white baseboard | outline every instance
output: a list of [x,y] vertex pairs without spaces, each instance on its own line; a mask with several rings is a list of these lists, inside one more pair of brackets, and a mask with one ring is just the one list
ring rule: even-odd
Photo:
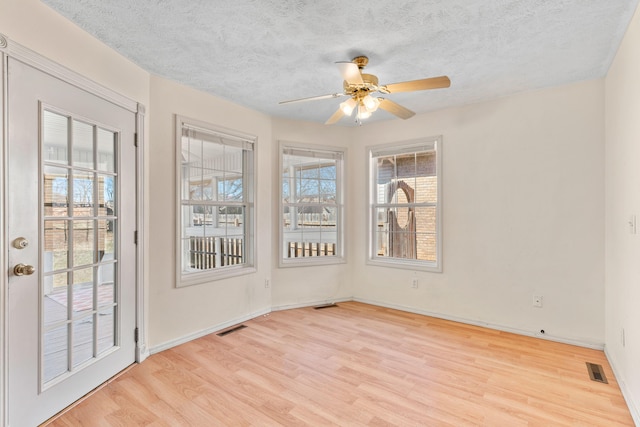
[[385,302],[355,297],[351,300],[364,303],[398,310],[432,317],[447,320],[458,322],[516,334],[526,336],[534,337],[551,341],[599,350],[604,350],[604,344],[572,339],[563,337],[552,336],[547,334],[534,333],[530,331],[513,328],[497,324],[488,323],[460,317],[445,315],[438,313],[395,304],[390,304]]
[[349,297],[345,298],[331,299],[326,300],[310,301],[301,303],[281,305],[272,307],[272,311],[281,311],[285,310],[316,306],[335,303],[345,302],[349,301],[353,301],[353,298]]
[[171,340],[156,346],[150,347],[148,354],[151,355],[185,343],[212,333],[220,331],[227,328],[269,313],[273,310],[267,308],[249,314],[244,316],[227,321],[206,329],[184,336],[174,340]]
[[626,403],[636,426],[640,426],[640,402],[634,402],[633,397],[626,384],[620,372],[617,367],[617,362],[608,351],[606,345],[604,351],[607,359],[612,369],[622,393]]

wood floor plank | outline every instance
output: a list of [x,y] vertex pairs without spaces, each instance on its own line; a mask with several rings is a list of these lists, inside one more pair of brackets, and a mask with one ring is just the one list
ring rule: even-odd
[[[222,337],[212,334],[154,355],[130,369],[50,423],[51,427],[86,426],[209,426],[214,425],[255,426],[304,425],[331,426],[395,426],[416,425],[439,426],[634,426],[612,371],[603,352],[354,302],[320,310],[305,308],[275,312],[243,323],[248,327]],[[610,384],[597,383],[589,379],[585,362],[601,364]]]

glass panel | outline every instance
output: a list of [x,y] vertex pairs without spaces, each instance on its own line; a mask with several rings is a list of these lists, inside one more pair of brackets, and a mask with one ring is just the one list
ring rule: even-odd
[[53,323],[68,320],[68,298],[67,273],[44,276],[44,298],[43,302],[44,320],[45,327],[51,326]]
[[113,216],[115,211],[115,177],[110,175],[98,175],[98,216]]
[[72,352],[73,368],[89,360],[93,357],[93,342],[94,338],[93,319],[93,315],[90,315],[73,322],[73,348]]
[[98,127],[97,136],[97,142],[98,146],[97,161],[98,159],[97,169],[101,171],[114,172],[115,170],[115,151],[116,133],[99,128]]
[[203,141],[195,139],[183,137],[182,142],[182,160],[183,164],[190,166],[195,167],[196,170],[202,167],[202,157]]
[[431,261],[435,262],[437,260],[436,247],[436,234],[427,233],[416,233],[417,253],[417,259]]
[[416,181],[415,185],[416,195],[416,202],[421,203],[437,203],[437,177],[435,176],[436,170],[436,158],[435,153],[431,153],[420,153],[416,155]]
[[418,177],[416,180],[416,203],[437,203],[437,177],[433,176],[427,176],[423,177]]
[[311,179],[301,178],[297,183],[297,203],[317,203],[319,200],[319,181],[316,179]]
[[68,326],[65,325],[44,333],[43,341],[44,369],[44,382],[47,382],[67,372],[68,370]]
[[223,227],[227,229],[227,233],[234,233],[233,229],[241,229],[244,222],[244,207],[240,206],[223,206],[218,209],[218,222],[217,220],[218,227]]
[[[216,147],[211,153],[207,153],[206,159],[210,162],[217,162],[216,158],[220,156],[220,150],[224,159],[224,169],[226,174],[225,179],[242,175],[243,167],[243,149],[238,147],[226,146],[221,147],[214,144],[208,143],[204,150],[208,150],[212,147]],[[216,165],[215,169],[219,169]]]
[[421,207],[416,209],[416,243],[417,259],[433,261],[436,261],[436,233],[437,229],[436,216],[436,207]]
[[44,110],[43,115],[43,146],[42,152],[44,161],[49,162],[63,164],[68,164],[68,117]]
[[336,182],[328,180],[322,180],[319,182],[320,186],[320,203],[326,203],[333,204],[337,203],[336,186]]
[[417,232],[436,233],[436,207],[419,207],[415,208],[416,216],[415,214],[416,220],[415,229]]
[[323,232],[336,232],[337,217],[338,207],[324,207],[322,215],[321,222]]
[[115,220],[99,220],[98,223],[98,262],[110,261],[114,259],[114,249],[115,245],[114,238],[114,230]]
[[234,177],[223,180],[218,182],[218,194],[219,200],[236,201],[243,201],[242,177]]
[[72,145],[73,149],[73,166],[94,169],[94,164],[93,154],[94,146],[94,126],[81,122],[77,120],[73,120],[73,141]]
[[111,307],[100,311],[97,318],[97,353],[100,354],[115,346],[115,327],[114,316],[115,308]]
[[74,238],[73,245],[73,265],[74,267],[96,263],[95,255],[94,240],[94,220],[73,220],[73,234]]
[[45,166],[44,169],[43,185],[44,211],[44,216],[68,216],[68,207],[69,203],[68,192],[68,170],[64,168]]
[[204,231],[206,227],[213,227],[217,222],[217,208],[212,206],[193,205],[183,207],[185,221],[189,235],[203,235]]
[[73,183],[73,216],[93,216],[94,212],[93,208],[94,204],[94,175],[80,172],[74,172]]
[[375,255],[380,256],[387,256],[389,251],[388,250],[388,231],[389,227],[388,220],[388,210],[384,208],[377,208],[376,211],[376,218],[377,226],[375,232],[375,248],[374,246]]
[[43,267],[45,273],[57,270],[68,268],[68,255],[69,221],[63,220],[44,220],[44,240]]
[[115,292],[114,288],[115,270],[115,264],[102,264],[97,267],[98,281],[98,307],[104,306],[115,302]]
[[283,172],[282,183],[282,194],[283,202],[290,202],[290,196],[291,198],[290,191],[290,179],[289,175],[286,171],[284,174]]
[[195,181],[191,180],[189,182],[189,199],[192,200],[202,200],[203,198],[202,182],[198,176]]
[[93,303],[94,292],[93,279],[93,267],[73,271],[73,287],[72,291],[73,311],[76,313],[88,310],[92,310],[94,306]]

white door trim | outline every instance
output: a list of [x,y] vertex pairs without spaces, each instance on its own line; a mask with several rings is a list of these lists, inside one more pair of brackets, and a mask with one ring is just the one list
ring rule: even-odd
[[136,324],[138,339],[136,345],[136,361],[141,363],[149,354],[146,342],[145,301],[144,285],[145,281],[144,270],[144,244],[145,240],[144,203],[145,196],[144,191],[144,159],[145,155],[144,144],[144,128],[145,106],[95,82],[9,39],[0,32],[0,58],[2,62],[0,68],[0,150],[1,154],[0,169],[1,184],[0,189],[0,229],[4,237],[0,241],[0,312],[0,373],[0,427],[8,426],[8,388],[7,337],[8,323],[7,278],[8,264],[6,235],[8,236],[6,216],[6,189],[7,133],[8,114],[7,110],[8,58],[14,58],[35,68],[136,114],[137,149],[136,168],[136,226],[138,235],[136,252]]

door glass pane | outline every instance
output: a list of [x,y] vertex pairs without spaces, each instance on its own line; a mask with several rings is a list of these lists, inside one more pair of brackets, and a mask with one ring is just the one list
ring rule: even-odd
[[68,319],[68,287],[67,283],[68,273],[61,273],[59,274],[44,276],[45,297],[43,303],[44,307],[44,325],[46,329],[54,324]]
[[94,337],[93,322],[93,315],[91,315],[73,322],[73,354],[72,352],[73,368],[87,361],[93,357],[93,341]]
[[44,171],[43,191],[44,201],[44,216],[68,216],[68,206],[69,202],[68,195],[68,169],[49,166],[45,166]]
[[91,216],[95,213],[93,211],[94,201],[94,179],[93,174],[91,174],[80,172],[73,173],[73,216]]
[[115,274],[115,264],[103,264],[98,266],[97,270],[98,278],[98,308],[107,305],[115,303],[115,296],[114,282]]
[[44,382],[47,382],[62,374],[66,373],[68,369],[68,324],[46,332],[45,331],[43,339],[44,367]]
[[101,171],[114,172],[115,170],[115,143],[116,133],[99,128],[98,127],[97,136],[97,142],[98,148],[97,159],[98,163],[96,169]]
[[112,220],[98,220],[98,262],[112,261],[114,258],[114,228],[115,220],[111,219]]
[[115,205],[115,177],[108,175],[98,175],[98,216],[110,216],[114,215]]
[[68,117],[45,110],[43,113],[43,148],[42,152],[44,161],[61,164],[68,164]]
[[93,169],[94,165],[93,156],[94,126],[81,122],[77,120],[73,120],[73,140],[72,144],[73,150],[73,166],[76,167],[88,168]]
[[72,295],[73,301],[73,312],[76,313],[93,309],[93,267],[84,269],[73,271],[73,286]]
[[114,332],[115,328],[114,317],[115,307],[109,307],[108,309],[102,310],[98,313],[97,326],[98,339],[97,344],[97,352],[100,354],[109,349],[115,345],[115,334]]
[[68,268],[68,243],[69,231],[68,227],[69,221],[63,220],[44,220],[44,248],[43,265],[45,273]]
[[73,220],[73,266],[79,266],[91,264],[95,263],[94,242],[94,220]]

